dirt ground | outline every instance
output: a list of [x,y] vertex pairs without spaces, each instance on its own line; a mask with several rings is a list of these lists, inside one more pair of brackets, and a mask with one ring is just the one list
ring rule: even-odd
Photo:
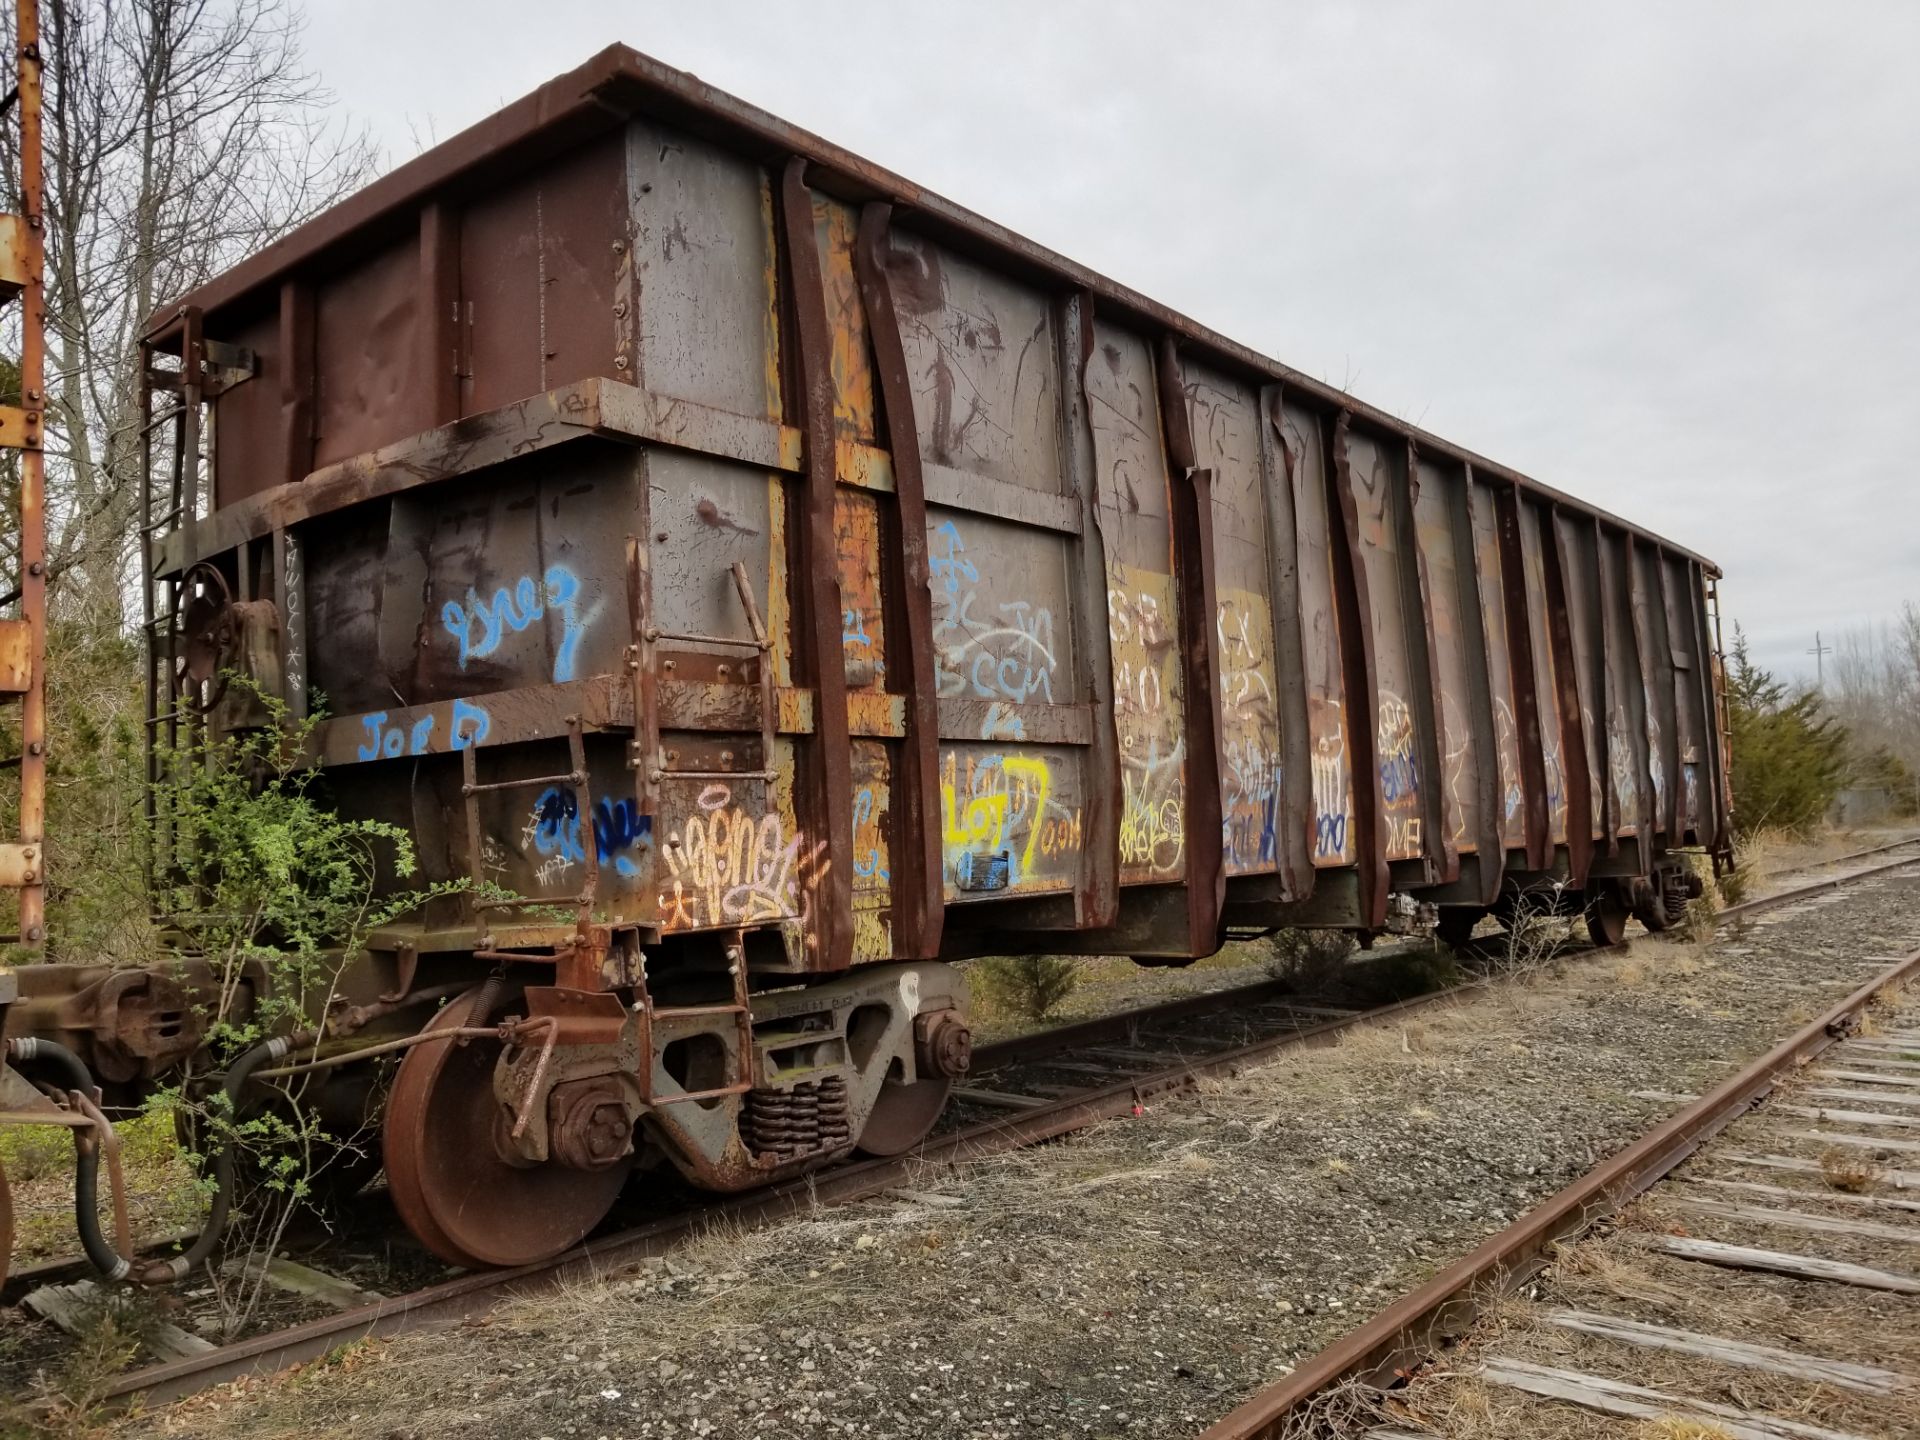
[[1636,942],[1629,951],[1554,964],[1323,1051],[1290,1054],[1255,1072],[1049,1146],[924,1175],[900,1192],[749,1234],[714,1232],[670,1258],[565,1294],[534,1296],[503,1306],[482,1324],[353,1348],[294,1376],[227,1389],[144,1418],[118,1433],[177,1436],[561,1437],[1101,1437],[1189,1435],[1587,1168],[1671,1106],[1635,1092],[1699,1090],[1862,981],[1869,961],[1920,946],[1920,883],[1903,876],[1864,883],[1839,903],[1797,906],[1710,941]]

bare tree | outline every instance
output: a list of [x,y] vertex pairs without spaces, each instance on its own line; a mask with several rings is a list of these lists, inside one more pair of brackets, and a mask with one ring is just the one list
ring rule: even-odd
[[[153,308],[197,285],[365,183],[376,169],[377,153],[365,135],[331,118],[332,98],[302,61],[303,15],[296,0],[44,0],[48,349],[49,554],[58,614],[116,630],[124,624],[135,543],[139,448],[137,337]],[[0,184],[17,194],[11,154],[0,167]]]
[[1920,606],[1909,601],[1892,624],[1855,629],[1842,635],[1835,649],[1826,696],[1827,706],[1849,731],[1857,753],[1863,757],[1886,756],[1896,760],[1908,776],[1920,777]]

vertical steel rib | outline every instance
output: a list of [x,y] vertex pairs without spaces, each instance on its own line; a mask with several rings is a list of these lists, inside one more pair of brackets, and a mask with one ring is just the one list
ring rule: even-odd
[[900,796],[908,799],[892,866],[894,954],[901,958],[933,958],[939,954],[945,918],[940,797],[938,788],[939,724],[922,455],[900,318],[887,263],[892,206],[874,201],[862,208],[854,252],[856,273],[866,314],[893,473],[900,562],[897,572],[885,564],[906,623],[890,632],[891,641],[905,650],[907,730],[900,752],[900,777],[894,788],[896,818],[901,814]]
[[835,564],[834,514],[836,485],[834,396],[827,301],[814,232],[811,194],[805,182],[806,161],[795,156],[784,166],[780,186],[781,246],[795,336],[796,376],[805,449],[799,525],[795,527],[798,608],[805,639],[795,650],[817,695],[805,803],[796,795],[797,827],[825,843],[826,865],[810,907],[817,949],[808,962],[810,970],[844,970],[852,960],[852,819],[851,748],[842,644],[842,608]]

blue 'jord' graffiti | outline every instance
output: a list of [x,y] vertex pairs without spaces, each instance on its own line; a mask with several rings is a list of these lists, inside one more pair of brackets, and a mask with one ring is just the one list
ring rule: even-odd
[[496,652],[506,634],[522,632],[552,609],[562,617],[563,635],[554,657],[553,678],[557,683],[575,679],[576,653],[585,622],[575,613],[581,585],[574,574],[564,566],[553,565],[538,582],[533,575],[522,575],[511,589],[499,587],[490,601],[483,598],[470,586],[465,601],[447,601],[442,612],[443,627],[459,642],[458,664],[464,671],[470,658],[484,658]]

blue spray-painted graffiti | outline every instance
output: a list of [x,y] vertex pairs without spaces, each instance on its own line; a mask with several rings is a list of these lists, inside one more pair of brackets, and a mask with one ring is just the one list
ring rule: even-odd
[[[872,789],[861,789],[855,796],[853,808],[853,828],[856,839],[864,833],[870,833],[874,816],[875,802]],[[881,864],[877,847],[869,845],[863,854],[856,852],[853,861],[854,874],[858,877],[867,879],[890,880],[889,870]]]
[[603,864],[610,862],[621,876],[633,876],[640,873],[634,861],[622,852],[636,843],[651,840],[651,818],[640,814],[636,801],[631,798],[612,800],[603,798],[595,804],[593,823],[597,859]]
[[470,659],[487,657],[497,650],[506,634],[522,632],[552,609],[563,621],[563,636],[554,656],[552,676],[557,683],[575,679],[577,651],[585,623],[575,610],[581,587],[576,576],[564,566],[553,565],[538,582],[532,575],[522,575],[511,589],[500,587],[489,602],[470,586],[465,601],[447,601],[442,612],[443,627],[459,641],[458,663],[463,671]]
[[463,699],[455,699],[452,703],[451,745],[456,751],[483,743],[491,728],[490,714],[486,708]]
[[[432,753],[437,717],[431,713],[420,716],[410,723],[388,724],[389,711],[369,713],[360,717],[366,738],[356,747],[357,758],[362,761]],[[452,705],[449,747],[458,750],[482,743],[491,727],[490,714],[485,708],[464,700],[455,700]]]
[[[551,786],[541,793],[527,822],[523,840],[544,860],[536,872],[542,884],[551,883],[587,857],[577,796],[569,786]],[[602,799],[595,804],[591,820],[596,860],[603,865],[610,863],[620,875],[630,877],[640,874],[637,864],[625,851],[651,842],[651,818],[640,813],[636,800],[625,797],[618,799]]]

